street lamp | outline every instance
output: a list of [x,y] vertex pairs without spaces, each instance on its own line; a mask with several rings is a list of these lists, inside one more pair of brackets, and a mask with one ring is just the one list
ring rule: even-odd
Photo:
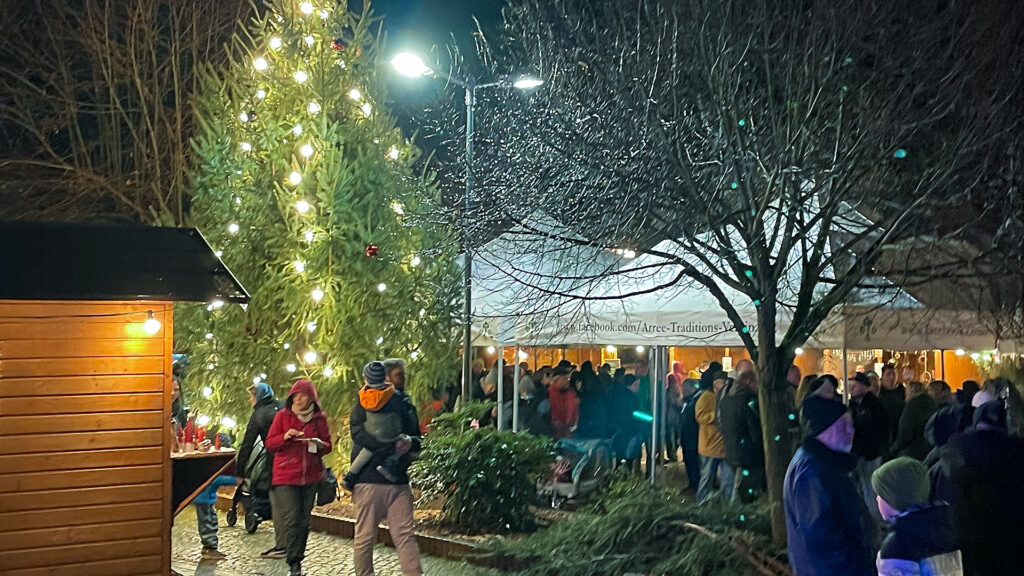
[[391,60],[391,64],[399,74],[412,78],[428,76],[441,77],[465,89],[466,115],[466,177],[463,237],[463,246],[465,262],[464,277],[464,319],[462,397],[465,402],[471,397],[471,364],[470,352],[472,345],[472,303],[471,299],[472,277],[472,252],[469,228],[473,180],[473,152],[474,114],[477,90],[494,87],[501,87],[527,90],[535,88],[543,84],[543,80],[529,76],[522,76],[515,79],[505,78],[490,82],[480,83],[471,76],[460,78],[437,72],[430,67],[416,54],[404,52],[398,54]]

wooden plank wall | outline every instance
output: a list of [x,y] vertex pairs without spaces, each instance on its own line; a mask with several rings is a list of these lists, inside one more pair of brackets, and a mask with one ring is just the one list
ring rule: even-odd
[[[167,576],[170,572],[170,439],[166,424],[170,418],[172,304],[165,303],[51,302],[0,301],[0,572],[6,576]],[[162,329],[152,336],[141,329],[149,309],[162,323]]]

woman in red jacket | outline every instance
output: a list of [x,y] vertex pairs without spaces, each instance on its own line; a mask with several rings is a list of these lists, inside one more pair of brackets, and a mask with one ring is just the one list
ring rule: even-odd
[[571,367],[559,366],[553,370],[548,394],[553,435],[555,439],[570,438],[578,423],[579,414],[577,393],[570,384]]
[[266,447],[273,455],[271,501],[275,530],[285,530],[285,557],[290,567],[289,576],[302,576],[301,563],[304,556],[309,529],[310,516],[315,501],[318,484],[325,474],[322,456],[331,452],[331,438],[326,418],[319,406],[317,392],[311,380],[299,379],[291,388],[284,409],[277,412],[267,436]]

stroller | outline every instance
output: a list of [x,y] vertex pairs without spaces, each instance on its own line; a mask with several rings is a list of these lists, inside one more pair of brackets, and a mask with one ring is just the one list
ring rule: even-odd
[[235,526],[238,519],[238,505],[241,504],[244,512],[244,527],[248,533],[254,533],[262,521],[270,519],[272,515],[269,497],[269,492],[271,481],[271,472],[266,451],[261,439],[257,438],[247,466],[249,473],[243,483],[236,488],[231,507],[225,515],[228,526]]
[[551,508],[559,508],[568,499],[575,499],[588,494],[598,489],[609,481],[614,461],[612,445],[610,439],[560,439],[556,444],[556,462],[552,465],[553,475],[549,482],[538,482],[538,494],[544,497],[550,497]]

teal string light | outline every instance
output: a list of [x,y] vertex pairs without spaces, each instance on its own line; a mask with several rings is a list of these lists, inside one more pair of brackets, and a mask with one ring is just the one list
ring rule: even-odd
[[896,149],[893,155],[895,159],[902,159],[906,158],[907,154],[906,150],[902,148],[897,148],[899,149]]
[[730,187],[733,189],[737,189],[738,187],[738,182],[734,181],[732,183],[731,181]]
[[749,329],[746,325],[741,328],[741,332],[745,334],[748,333],[749,333]]
[[754,273],[752,270],[749,269],[744,272],[744,273],[746,277],[751,278],[753,277]]
[[761,300],[759,299],[755,299],[753,302],[754,306],[756,307],[761,305]]
[[738,123],[741,127],[745,126],[746,122],[745,119],[740,119]]

